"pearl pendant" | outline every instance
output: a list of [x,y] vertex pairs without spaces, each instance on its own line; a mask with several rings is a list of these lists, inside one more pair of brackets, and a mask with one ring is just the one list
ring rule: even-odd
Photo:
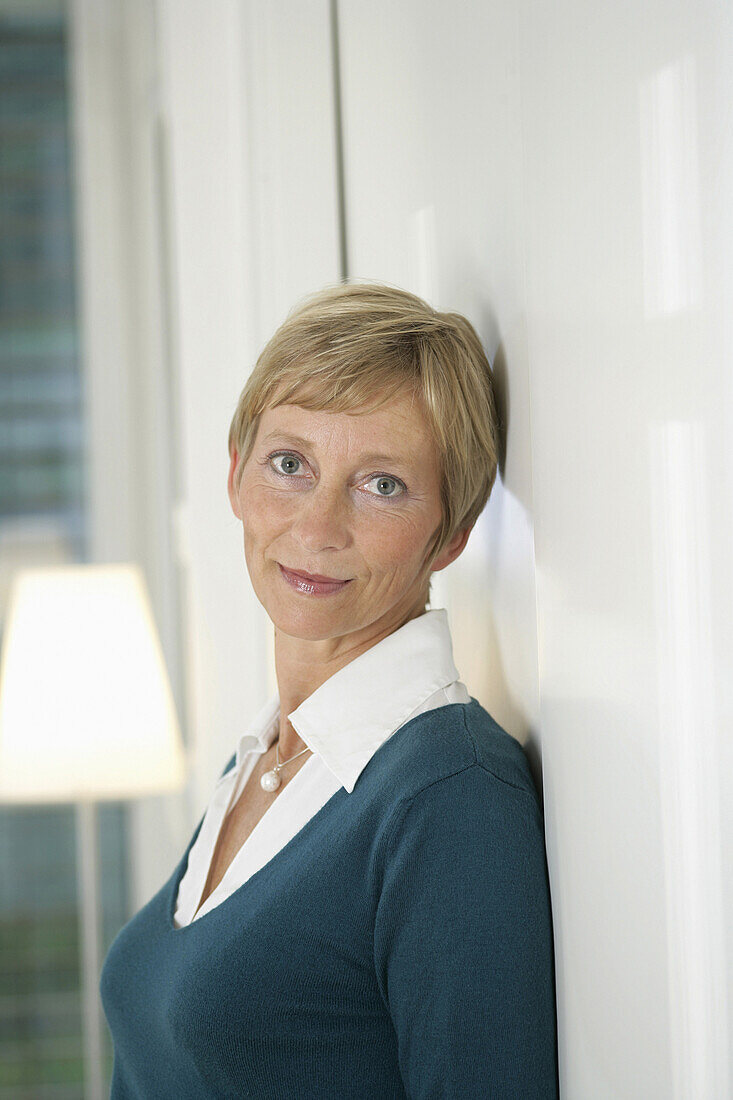
[[262,789],[268,792],[274,792],[281,784],[281,780],[277,771],[276,770],[272,770],[265,773],[261,776],[260,782]]

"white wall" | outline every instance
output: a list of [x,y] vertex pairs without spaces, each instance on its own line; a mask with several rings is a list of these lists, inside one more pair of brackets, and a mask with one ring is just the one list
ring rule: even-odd
[[[457,665],[471,693],[527,748],[538,785],[542,785],[538,751],[539,713],[531,468],[532,447],[525,302],[523,182],[516,18],[513,6],[502,13],[480,4],[377,3],[368,7],[341,2],[340,17],[347,226],[351,277],[380,278],[416,291],[438,308],[464,312],[477,329],[495,371],[507,453],[488,504],[459,560],[434,577],[432,606],[448,606]],[[502,47],[488,64],[487,46],[500,39]]]
[[527,245],[527,307],[531,372],[541,708],[551,866],[554,875],[565,1072],[569,1096],[730,1097],[733,894],[731,783],[731,460],[731,213],[731,11],[711,4],[653,3],[620,9],[597,3],[524,11],[521,25]]
[[[434,603],[449,607],[458,666],[473,695],[525,746],[544,794],[556,946],[562,1095],[565,1100],[715,1100],[730,1095],[730,997],[733,990],[733,872],[726,858],[733,832],[730,741],[731,463],[729,447],[731,310],[731,14],[718,5],[508,4],[340,0],[339,12],[348,275],[393,281],[471,317],[495,365],[508,450],[491,500],[463,555],[434,584]],[[197,815],[242,726],[266,695],[268,626],[248,584],[238,526],[225,497],[226,433],[234,403],[258,349],[297,297],[340,276],[328,4],[158,0],[170,158],[177,361],[181,388],[194,734],[198,753]]]

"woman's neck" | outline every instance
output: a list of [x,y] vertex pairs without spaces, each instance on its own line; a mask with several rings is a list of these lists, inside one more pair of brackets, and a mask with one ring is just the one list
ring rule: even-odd
[[359,631],[335,638],[310,640],[288,635],[275,628],[275,665],[280,701],[279,753],[281,759],[288,759],[306,747],[287,717],[333,675],[340,669],[424,610],[414,612],[402,621],[388,622],[380,620]]

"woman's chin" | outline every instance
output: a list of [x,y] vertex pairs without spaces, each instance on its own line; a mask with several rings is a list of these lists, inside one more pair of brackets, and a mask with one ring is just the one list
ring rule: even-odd
[[329,607],[325,601],[314,599],[285,599],[261,601],[274,625],[278,631],[291,636],[309,640],[318,640],[348,632],[355,629],[353,610]]

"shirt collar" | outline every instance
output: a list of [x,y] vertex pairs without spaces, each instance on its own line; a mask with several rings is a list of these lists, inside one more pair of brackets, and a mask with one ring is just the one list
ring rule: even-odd
[[[337,671],[287,716],[291,724],[306,745],[321,757],[328,768],[350,794],[362,771],[378,748],[434,693],[460,679],[453,660],[452,643],[446,608],[437,608],[423,613],[384,638]],[[280,695],[277,691],[263,707],[237,746],[237,767],[241,764],[244,753],[257,744],[264,751],[272,744],[279,728]]]

